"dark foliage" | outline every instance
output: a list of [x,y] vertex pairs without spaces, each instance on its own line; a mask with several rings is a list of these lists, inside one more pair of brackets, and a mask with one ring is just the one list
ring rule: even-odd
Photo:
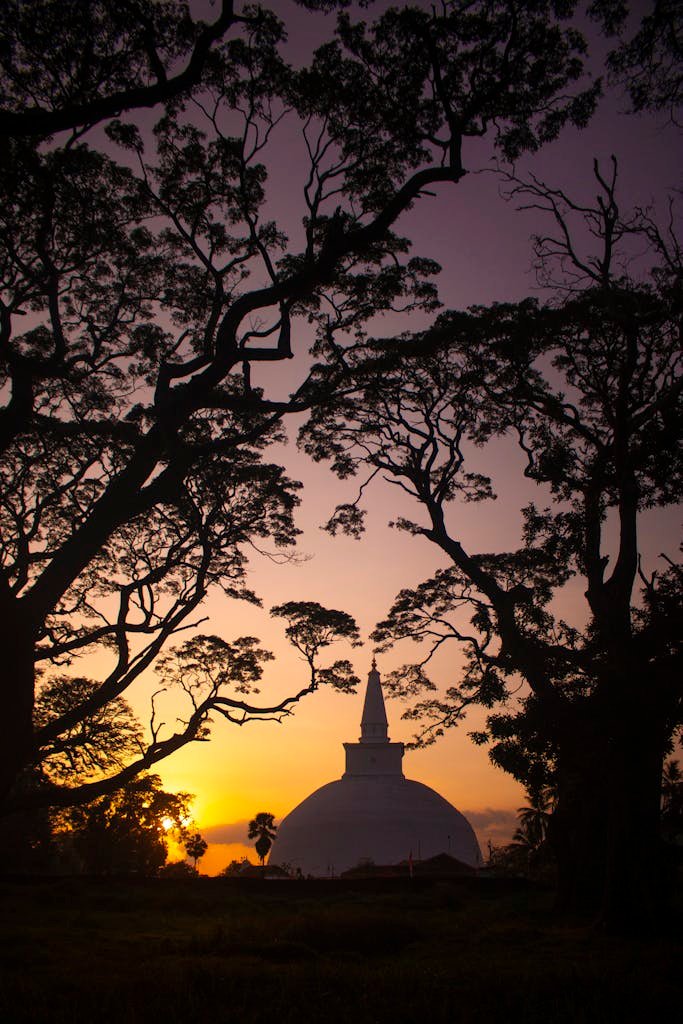
[[126,874],[148,876],[155,876],[165,863],[168,852],[167,838],[172,834],[177,838],[183,838],[189,816],[190,794],[184,793],[173,794],[163,791],[159,776],[140,775],[118,791],[99,798],[89,804],[74,808],[64,814],[63,823],[68,833],[64,838],[71,843],[84,873],[97,875]]
[[187,837],[184,842],[184,848],[188,856],[192,858],[195,871],[197,867],[197,862],[203,857],[206,852],[208,844],[198,832]]
[[265,859],[269,852],[273,841],[276,837],[277,827],[274,822],[274,815],[264,812],[259,812],[254,819],[249,822],[248,829],[248,839],[255,839],[255,848],[262,865],[265,863]]
[[[616,199],[616,161],[609,176],[595,167],[599,201],[590,209],[538,181],[508,181],[517,200],[552,214],[557,233],[536,239],[536,253],[544,283],[556,285],[555,301],[543,305],[535,300],[442,314],[431,331],[394,342],[367,342],[347,354],[346,372],[363,387],[312,413],[300,441],[315,459],[329,459],[339,476],[380,474],[414,498],[422,519],[394,524],[437,545],[452,563],[419,586],[401,591],[374,636],[382,650],[407,637],[428,647],[420,663],[395,672],[389,687],[412,702],[405,716],[425,723],[417,739],[426,743],[461,721],[472,704],[498,710],[522,684],[529,695],[504,715],[497,710],[478,742],[494,739],[493,759],[530,786],[554,782],[559,798],[551,836],[561,868],[562,897],[569,907],[603,911],[610,921],[653,914],[660,895],[659,807],[662,761],[681,722],[683,706],[680,636],[681,570],[666,553],[658,570],[646,574],[640,560],[643,513],[678,501],[681,493],[681,254],[675,235],[660,230],[648,214],[622,215]],[[539,486],[541,500],[522,509],[522,547],[511,552],[470,552],[458,526],[457,503],[492,499],[493,485],[479,451],[504,436],[516,439],[526,460],[524,475]],[[427,668],[435,651],[454,642],[466,653],[466,668],[445,694],[434,696]],[[585,593],[587,625],[572,625],[557,614],[553,601],[573,579]],[[632,240],[650,247],[653,266],[641,281],[625,273],[621,257]],[[363,521],[360,500],[335,512],[329,527],[356,533]],[[578,243],[575,217],[602,246],[584,255]]]
[[[75,1005],[82,1018],[113,1024],[122,1019],[209,1022],[235,1013],[244,1024],[269,1024],[275,1013],[282,1024],[293,1024],[321,1011],[331,1024],[419,1020],[426,1015],[436,1024],[465,1019],[471,1024],[484,1024],[502,1018],[536,1024],[595,1024],[630,1019],[667,1018],[679,999],[681,945],[679,920],[663,939],[632,941],[611,939],[594,931],[557,925],[551,914],[548,892],[518,880],[470,879],[448,883],[414,879],[371,879],[361,883],[194,879],[174,881],[53,881],[35,886],[2,884],[3,955],[0,965],[0,1015],[19,1024],[49,1019],[57,1024],[73,1021]],[[31,964],[30,985],[26,980],[27,961]]]
[[[254,366],[293,357],[302,324],[315,324],[321,358],[337,363],[336,329],[361,333],[369,317],[386,310],[435,308],[434,263],[409,255],[408,242],[391,231],[400,216],[434,183],[457,183],[465,172],[463,144],[487,132],[506,156],[537,148],[569,121],[582,125],[590,114],[598,89],[580,89],[584,39],[561,20],[573,6],[548,2],[448,2],[428,12],[408,6],[388,11],[367,26],[342,16],[336,34],[298,71],[286,61],[285,25],[268,9],[224,2],[212,25],[192,22],[187,3],[13,1],[0,27],[0,123],[7,138],[0,154],[0,521],[0,623],[7,681],[0,724],[0,798],[13,807],[24,798],[16,782],[128,689],[179,630],[198,626],[197,611],[208,590],[255,602],[245,582],[247,553],[272,546],[287,551],[296,539],[297,484],[267,458],[269,446],[283,437],[282,420],[313,400],[305,383],[289,401],[271,400],[251,381]],[[31,798],[63,805],[111,791],[190,740],[204,738],[212,711],[226,716],[283,714],[298,697],[267,709],[237,701],[210,685],[198,700],[193,683],[181,690],[187,709],[175,732],[163,732],[155,717],[144,751],[119,771],[112,764],[98,781],[71,788],[64,778]],[[292,242],[269,214],[268,200],[280,186],[270,146],[287,124],[303,143],[301,242]],[[93,690],[55,719],[34,721],[35,665],[52,673],[95,654],[105,667]],[[238,686],[256,677],[257,641],[197,639],[200,660],[223,658],[222,681]],[[349,673],[319,676],[316,665],[299,696]],[[150,105],[156,109],[153,132],[134,112]],[[308,9],[331,9],[333,2],[306,0]]]
[[591,16],[601,23],[604,31],[611,36],[618,35],[618,44],[608,56],[608,66],[611,77],[625,88],[634,111],[654,110],[666,112],[673,121],[680,124],[681,106],[683,99],[683,6],[679,0],[653,0],[634,29],[629,18],[629,6],[621,0],[594,0],[589,9]]

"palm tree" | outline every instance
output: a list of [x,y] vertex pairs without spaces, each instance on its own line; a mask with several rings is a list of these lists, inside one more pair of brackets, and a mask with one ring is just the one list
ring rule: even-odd
[[540,787],[527,790],[528,805],[518,808],[518,815],[519,825],[513,837],[514,841],[528,848],[529,852],[535,852],[546,841],[548,823],[555,804],[554,792],[550,786]]
[[199,833],[190,836],[185,842],[184,847],[187,855],[193,859],[195,872],[197,868],[197,862],[203,856],[207,849],[207,843]]
[[680,788],[683,783],[683,772],[678,761],[672,758],[665,763],[662,776],[662,805],[665,812],[676,799]]
[[276,838],[277,827],[274,823],[274,815],[266,812],[259,812],[252,821],[249,822],[248,831],[248,839],[256,839],[255,848],[262,866],[272,845],[272,841]]
[[676,842],[678,836],[683,833],[683,772],[678,761],[672,758],[665,763],[662,776],[662,789],[661,816],[664,838],[669,842]]

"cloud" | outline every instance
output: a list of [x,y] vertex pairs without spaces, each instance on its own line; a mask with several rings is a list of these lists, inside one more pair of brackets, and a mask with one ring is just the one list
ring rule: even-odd
[[[476,810],[463,810],[462,812],[477,833],[482,843],[490,839],[495,844],[503,844],[509,842],[518,824],[517,813],[514,808],[485,808]],[[209,843],[219,845],[243,844],[250,845],[247,836],[249,819],[206,827],[201,830],[203,838]]]
[[247,843],[248,819],[240,821],[210,826],[202,829],[202,836],[208,843],[217,844],[224,844]]
[[489,839],[495,844],[508,843],[518,824],[517,811],[511,808],[495,809],[491,807],[478,810],[463,810],[462,812],[481,838]]
[[474,827],[486,828],[492,825],[502,826],[504,824],[516,827],[517,821],[517,811],[511,808],[499,809],[486,808],[478,811],[471,810],[461,811]]

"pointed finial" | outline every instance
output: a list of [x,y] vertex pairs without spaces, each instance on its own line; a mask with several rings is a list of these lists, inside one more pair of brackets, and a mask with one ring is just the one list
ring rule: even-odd
[[380,677],[376,665],[376,659],[373,655],[371,672],[369,672],[361,722],[361,733],[360,742],[389,742],[387,731],[387,720]]

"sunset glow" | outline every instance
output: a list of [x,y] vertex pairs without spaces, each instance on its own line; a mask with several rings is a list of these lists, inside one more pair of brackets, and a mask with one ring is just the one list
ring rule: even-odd
[[[0,105],[11,158],[0,168],[7,214],[0,227],[2,379],[2,557],[8,678],[19,694],[3,729],[3,794],[10,812],[73,811],[73,849],[46,853],[101,871],[161,874],[167,845],[176,879],[218,874],[235,859],[265,860],[275,824],[330,781],[336,822],[358,821],[361,788],[371,776],[385,808],[410,791],[417,829],[448,821],[448,842],[464,814],[463,863],[473,877],[492,849],[509,843],[533,793],[541,847],[574,901],[583,883],[598,906],[595,863],[608,891],[619,836],[648,836],[629,858],[630,878],[642,878],[656,848],[662,761],[678,741],[673,642],[680,509],[675,447],[680,299],[680,125],[667,98],[639,98],[620,76],[616,36],[644,24],[638,4],[621,23],[620,4],[416,3],[274,0],[273,9],[203,0],[137,7],[132,29],[108,0],[69,4],[64,29],[54,0],[40,0],[45,22],[31,23],[28,3],[12,0],[17,24],[1,30],[0,64],[11,72]],[[119,820],[147,828],[138,867],[114,834],[117,808],[131,798]],[[370,666],[376,719],[360,714]],[[169,87],[169,77],[190,53],[189,77]],[[440,818],[425,785],[454,805]],[[78,68],[70,52],[91,31]]]
[[[263,610],[210,593],[202,606],[202,632],[215,632],[228,640],[241,635],[256,635],[277,657],[267,668],[259,697],[265,704],[304,685],[306,668],[284,640],[280,624],[267,616],[269,606],[288,599],[317,600],[355,615],[365,639],[401,587],[417,583],[444,562],[427,543],[386,528],[390,519],[415,512],[403,494],[387,483],[377,482],[369,493],[367,532],[361,541],[330,537],[319,529],[337,503],[354,494],[354,483],[340,484],[324,466],[313,465],[297,451],[293,440],[275,455],[304,486],[297,524],[302,531],[296,558],[282,566],[255,552],[251,557],[249,584],[262,598]],[[313,789],[340,776],[343,764],[342,741],[356,739],[361,698],[320,692],[304,700],[284,723],[251,723],[240,729],[218,720],[209,743],[193,743],[157,766],[167,789],[194,792],[193,817],[210,844],[200,870],[215,874],[231,860],[256,854],[246,842],[246,823],[257,810],[271,811],[278,821]],[[533,213],[520,213],[499,197],[499,183],[491,171],[487,144],[470,141],[465,155],[470,174],[454,189],[443,185],[404,216],[398,228],[411,236],[417,251],[442,263],[439,287],[443,304],[454,307],[519,298],[535,289],[529,235],[539,227]],[[558,185],[571,185],[590,194],[589,170],[594,157],[605,162],[613,152],[619,156],[623,194],[643,202],[679,180],[679,144],[670,127],[651,118],[619,118],[617,100],[607,100],[586,130],[568,129],[528,164],[539,177]],[[484,712],[474,709],[463,727],[446,735],[434,747],[406,754],[406,774],[435,788],[470,818],[482,846],[508,840],[515,826],[515,810],[524,799],[520,785],[489,763],[485,747],[475,747],[465,734],[483,725]],[[529,481],[520,489],[521,454],[512,444],[493,445],[487,463],[500,499],[473,506],[454,506],[450,516],[470,550],[503,550],[519,543],[521,507],[539,494]],[[296,357],[291,362],[253,367],[253,382],[285,397],[303,376],[311,333],[299,323],[293,342]],[[650,513],[644,562],[651,573],[661,549],[673,553],[680,518],[676,509]],[[432,675],[445,687],[457,674],[461,656],[453,646],[439,655]],[[295,161],[288,162],[286,187],[272,200],[273,212],[280,212],[302,188]],[[368,641],[360,651],[333,650],[334,657],[351,657],[357,674],[364,680],[373,654]],[[388,701],[391,738],[410,741],[411,726],[401,721],[402,705]],[[131,701],[144,722],[155,680],[148,672],[146,685],[138,685]],[[563,615],[583,615],[583,595],[569,584],[563,596]],[[407,329],[406,319],[385,316],[377,321],[376,332],[388,335]],[[409,659],[408,650],[396,650],[378,661],[382,675]],[[284,3],[298,27],[294,37],[305,35],[308,16]]]

